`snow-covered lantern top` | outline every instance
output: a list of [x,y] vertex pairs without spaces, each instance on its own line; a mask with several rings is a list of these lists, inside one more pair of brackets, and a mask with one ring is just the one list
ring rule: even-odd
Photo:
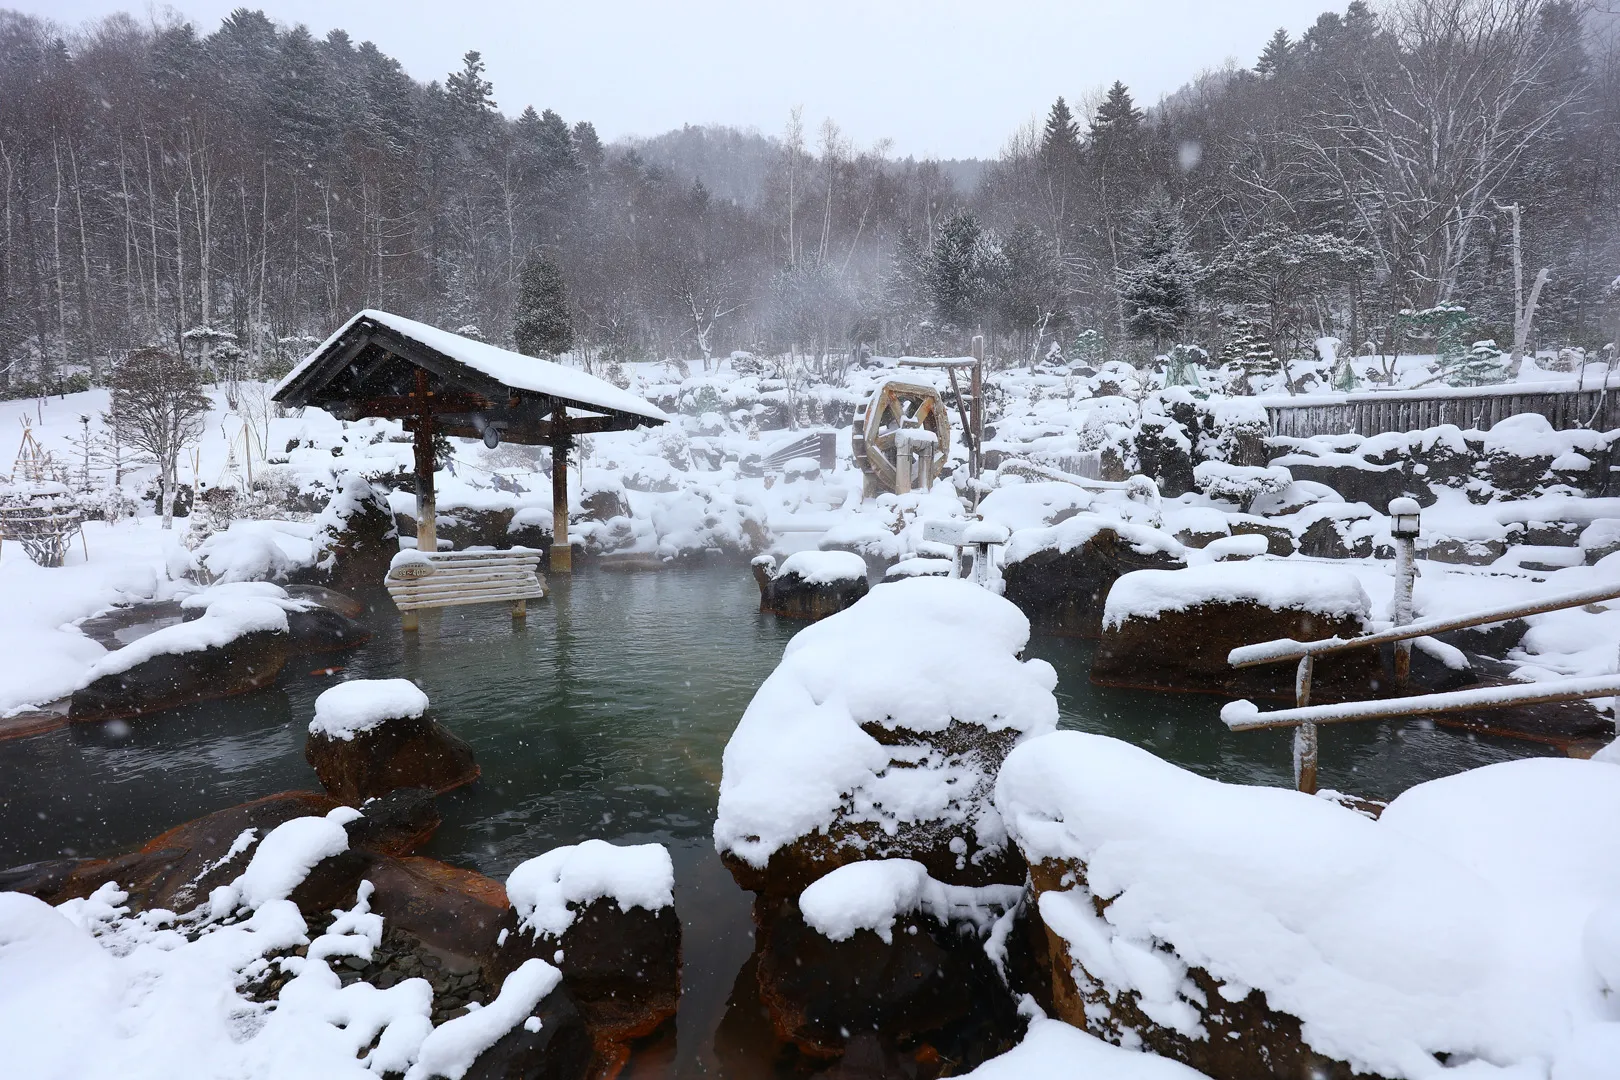
[[1421,508],[1416,499],[1402,496],[1390,501],[1388,509],[1391,520],[1391,532],[1394,537],[1404,539],[1416,538],[1420,531]]

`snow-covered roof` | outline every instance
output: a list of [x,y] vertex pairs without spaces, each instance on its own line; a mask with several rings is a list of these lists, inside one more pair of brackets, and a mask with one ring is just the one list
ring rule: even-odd
[[590,410],[623,413],[657,422],[667,422],[666,414],[642,398],[591,374],[550,361],[531,357],[380,310],[366,308],[355,315],[313,351],[277,385],[273,396],[278,398],[297,383],[349,335],[350,330],[365,321],[384,327],[442,356],[513,389],[547,395]]

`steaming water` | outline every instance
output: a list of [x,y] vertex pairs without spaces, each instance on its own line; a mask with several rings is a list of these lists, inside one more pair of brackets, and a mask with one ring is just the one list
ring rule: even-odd
[[[718,863],[710,837],[724,744],[756,687],[769,674],[798,625],[757,613],[757,589],[746,569],[732,565],[656,573],[583,572],[554,581],[555,590],[516,630],[502,607],[484,607],[424,615],[420,634],[406,638],[385,599],[372,643],[339,659],[346,677],[409,677],[424,686],[440,719],[472,745],[484,772],[479,784],[439,799],[445,822],[425,853],[499,877],[528,856],[591,836],[669,845],[676,864],[677,906],[685,925],[683,996],[676,1034],[640,1054],[635,1075],[711,1075],[760,1076],[774,1071],[756,1004],[742,993],[728,1013],[728,1001],[752,946],[749,901]],[[314,698],[335,679],[306,673],[317,661],[305,657],[271,692],[181,709],[130,724],[98,725],[0,743],[0,867],[57,856],[109,854],[199,815],[275,792],[316,787],[302,752]],[[1038,638],[1028,652],[1055,663],[1064,726],[1123,737],[1203,774],[1246,783],[1289,785],[1289,737],[1276,733],[1230,734],[1217,721],[1218,698],[1101,690],[1088,684],[1089,644]],[[1385,799],[1424,779],[1537,751],[1532,747],[1410,726],[1357,724],[1322,731],[1322,786]]]

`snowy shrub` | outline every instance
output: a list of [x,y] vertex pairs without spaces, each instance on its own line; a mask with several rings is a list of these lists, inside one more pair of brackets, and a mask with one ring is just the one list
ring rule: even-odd
[[1204,461],[1194,467],[1194,478],[1198,489],[1210,497],[1238,503],[1246,512],[1260,495],[1276,495],[1294,481],[1287,468],[1272,467],[1239,466],[1217,461]]

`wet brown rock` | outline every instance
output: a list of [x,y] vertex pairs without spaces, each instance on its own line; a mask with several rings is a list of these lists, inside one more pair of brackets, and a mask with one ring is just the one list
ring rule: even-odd
[[[760,999],[770,1014],[777,1036],[811,1058],[833,1058],[851,1051],[857,1058],[899,1051],[926,1042],[935,1053],[969,1068],[1010,1048],[1022,1029],[1013,1001],[988,960],[977,935],[942,926],[927,917],[909,916],[896,921],[889,943],[870,930],[858,930],[846,941],[834,942],[806,924],[796,903],[790,900],[756,916],[760,926],[756,957]],[[857,1033],[874,1039],[874,1046],[863,1046],[851,1038]]]
[[1103,606],[1110,588],[1122,574],[1141,569],[1174,569],[1186,564],[1177,554],[1135,546],[1111,527],[1099,527],[1089,539],[1065,551],[1048,546],[1008,564],[1004,570],[1005,594],[1030,620],[1033,630],[1040,633],[1095,639],[1101,635]]
[[284,665],[293,646],[291,634],[277,631],[252,631],[225,644],[187,652],[158,654],[120,673],[104,675],[73,694],[69,711],[70,723],[134,717],[200,701],[217,699],[256,690],[272,684]]
[[771,573],[763,562],[756,560],[753,565],[756,580],[761,590],[760,611],[780,617],[815,621],[837,613],[851,606],[870,591],[867,579],[862,577],[823,583],[809,582],[794,571]]
[[360,807],[363,816],[345,826],[351,845],[397,857],[408,856],[426,844],[441,823],[441,818],[431,790],[420,788],[400,788],[380,797],[365,801]]
[[401,788],[425,788],[439,794],[475,781],[481,773],[469,746],[430,716],[393,718],[343,739],[312,731],[306,743],[305,755],[324,788],[336,799],[356,804]]
[[366,605],[352,596],[333,589],[307,584],[291,584],[284,587],[286,592],[292,599],[310,601],[350,619],[360,619],[367,611]]
[[580,1080],[593,1075],[591,1036],[583,1016],[565,988],[558,987],[545,997],[532,1012],[541,1021],[538,1030],[531,1032],[521,1023],[477,1057],[462,1080]]
[[[1334,636],[1356,636],[1365,631],[1361,619],[1353,615],[1332,616],[1306,610],[1269,608],[1250,601],[1206,601],[1178,610],[1163,611],[1156,617],[1130,616],[1104,631],[1093,662],[1092,681],[1101,685],[1158,690],[1210,693],[1235,697],[1294,701],[1294,665],[1277,664],[1238,669],[1228,664],[1228,653],[1236,647],[1282,638],[1308,641]],[[1377,654],[1371,649],[1349,651],[1321,658],[1316,662],[1312,694],[1313,702],[1374,697],[1383,675]]]
[[374,590],[382,585],[392,559],[399,549],[398,532],[386,499],[359,476],[351,473],[347,475],[317,520],[315,581],[309,583],[318,584],[343,592]]
[[652,911],[637,906],[622,910],[615,901],[604,897],[578,908],[570,926],[559,936],[522,930],[515,912],[507,910],[501,924],[507,939],[497,952],[496,973],[501,978],[533,956],[559,967],[563,974],[563,985],[580,1009],[591,1031],[599,1067],[624,1061],[631,1041],[649,1036],[674,1017],[679,1000],[682,947],[682,927],[673,905]]

